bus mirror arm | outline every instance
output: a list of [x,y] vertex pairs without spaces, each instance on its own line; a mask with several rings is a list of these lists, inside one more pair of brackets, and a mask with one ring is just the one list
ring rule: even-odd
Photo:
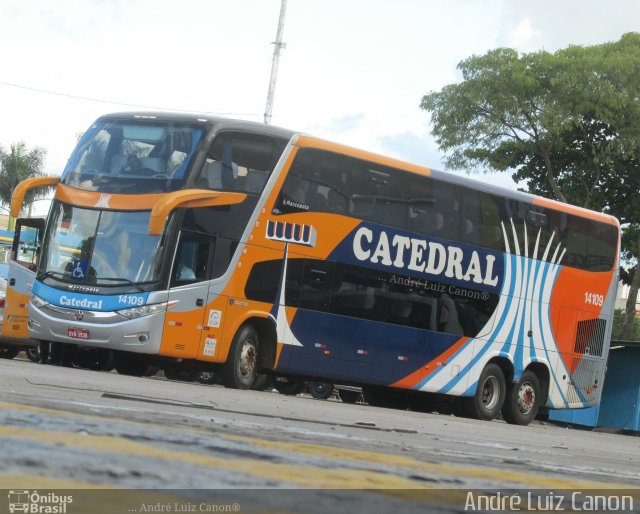
[[35,177],[33,178],[27,179],[19,183],[16,187],[12,195],[10,207],[10,215],[15,218],[19,216],[22,206],[24,198],[27,192],[35,188],[41,187],[54,186],[60,182],[60,177]]
[[238,204],[242,202],[246,199],[247,195],[242,193],[223,192],[200,189],[188,189],[178,191],[162,196],[155,204],[151,212],[148,229],[148,235],[158,236],[163,233],[166,221],[170,213],[175,209],[180,207],[185,208],[191,208]]

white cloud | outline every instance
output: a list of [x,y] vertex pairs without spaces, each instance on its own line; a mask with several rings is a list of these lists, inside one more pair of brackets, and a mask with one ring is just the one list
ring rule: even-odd
[[530,52],[538,46],[541,38],[541,33],[539,30],[535,30],[532,25],[531,20],[527,17],[520,22],[514,29],[509,32],[510,46],[522,52]]

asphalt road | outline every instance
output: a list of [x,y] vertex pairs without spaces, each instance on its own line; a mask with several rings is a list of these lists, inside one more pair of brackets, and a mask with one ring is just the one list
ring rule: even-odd
[[[228,503],[243,511],[376,512],[412,512],[429,504],[429,511],[463,511],[470,490],[534,489],[548,492],[640,488],[640,445],[637,437],[570,429],[537,422],[527,427],[512,426],[500,421],[484,422],[453,417],[346,404],[334,399],[323,401],[304,396],[288,397],[272,392],[237,391],[220,387],[169,381],[163,378],[134,378],[111,373],[38,365],[25,360],[0,360],[0,489],[74,490],[112,488],[145,492],[148,504],[123,492],[98,503],[95,498],[84,499],[86,505],[100,505],[104,512],[148,512],[146,505],[171,505],[170,511],[201,511],[206,494],[233,494],[241,503]],[[186,507],[166,498],[192,502]],[[0,498],[0,512],[6,507]]]

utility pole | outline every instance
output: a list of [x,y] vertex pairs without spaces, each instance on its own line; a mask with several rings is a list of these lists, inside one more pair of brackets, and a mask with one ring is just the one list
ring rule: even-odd
[[274,43],[274,50],[272,62],[272,66],[266,105],[264,116],[264,124],[270,124],[272,116],[273,105],[279,58],[281,49],[286,48],[286,43],[282,43],[282,35],[283,31],[287,0],[281,0],[281,5],[276,40]]

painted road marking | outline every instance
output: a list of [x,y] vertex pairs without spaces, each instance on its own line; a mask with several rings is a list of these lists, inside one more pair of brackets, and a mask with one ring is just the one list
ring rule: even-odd
[[[176,452],[136,442],[120,437],[76,434],[9,427],[0,427],[0,436],[52,443],[98,451],[152,458],[157,458],[235,471],[262,478],[278,478],[302,487],[317,488],[369,488],[398,489],[433,488],[433,485],[388,473],[375,471],[334,468],[326,469],[318,467],[266,462],[252,459],[225,459],[189,452]],[[526,488],[585,489],[629,489],[630,485],[583,480],[569,480],[516,471],[424,462],[411,457],[313,444],[280,442],[217,432],[216,436],[228,440],[299,455],[306,455],[330,459],[338,466],[342,462],[378,464],[386,468],[407,469],[430,476],[480,479],[497,481],[502,487],[506,484],[520,484]],[[68,416],[105,421],[104,417],[72,413],[47,408],[0,402],[0,408],[28,411],[51,416]],[[212,435],[207,431],[117,419],[118,422],[128,423],[175,433],[177,429],[186,433]]]

